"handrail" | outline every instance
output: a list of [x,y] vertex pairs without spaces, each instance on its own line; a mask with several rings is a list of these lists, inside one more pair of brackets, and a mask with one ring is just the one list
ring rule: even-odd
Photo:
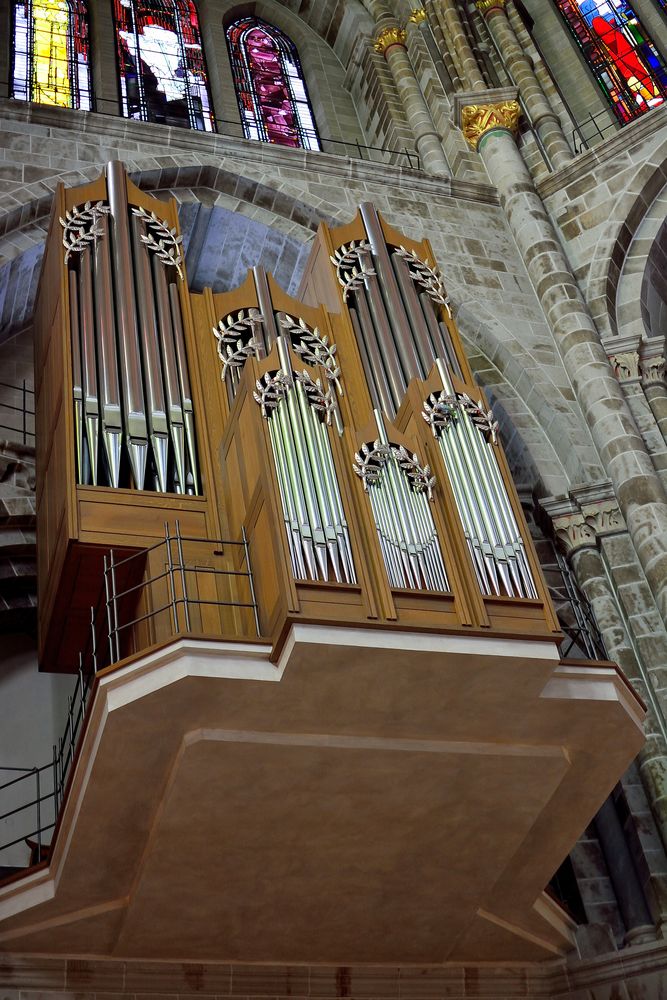
[[[0,770],[23,772],[0,785],[0,824],[27,812],[26,825],[18,837],[13,829],[9,840],[0,843],[0,853],[25,842],[29,837],[37,837],[37,853],[40,861],[45,848],[43,834],[55,828],[66,796],[68,782],[84,728],[90,694],[97,672],[123,659],[121,636],[140,623],[167,612],[170,618],[172,635],[198,633],[192,627],[191,612],[194,607],[235,607],[252,610],[256,635],[260,636],[260,623],[247,536],[243,528],[241,539],[209,539],[183,535],[177,519],[173,533],[166,522],[164,539],[116,561],[113,549],[104,558],[104,586],[95,606],[91,606],[89,629],[85,645],[78,655],[78,667],[72,692],[68,699],[64,731],[53,749],[52,760],[38,767],[26,768],[7,767]],[[249,600],[209,600],[191,594],[187,583],[192,574],[248,579]],[[229,569],[187,564],[184,546],[189,543],[211,547],[214,555],[222,555],[225,546],[242,549],[241,564],[247,568]],[[149,591],[157,581],[169,579],[169,601],[143,614],[121,618],[120,608],[129,596]],[[143,572],[146,556],[163,547],[168,569],[147,576]],[[142,577],[137,585],[129,572],[130,585],[118,587],[118,570],[127,571],[134,562]],[[11,800],[3,807],[2,798]],[[45,803],[52,803],[52,807],[42,808]]]

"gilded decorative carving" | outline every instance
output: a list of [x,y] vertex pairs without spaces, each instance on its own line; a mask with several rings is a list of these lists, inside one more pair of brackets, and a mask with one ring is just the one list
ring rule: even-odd
[[418,25],[424,22],[427,18],[427,14],[425,8],[417,8],[412,10],[412,11],[408,18],[408,22]]
[[504,129],[515,135],[517,131],[520,114],[520,106],[517,100],[508,100],[500,103],[478,104],[473,104],[463,107],[461,111],[461,128],[466,139],[473,149],[477,149],[480,140],[489,132],[495,129]]
[[375,51],[381,54],[386,55],[387,50],[394,45],[406,46],[406,31],[397,25],[388,27],[380,31],[376,37],[373,47]]
[[492,8],[504,9],[507,0],[476,0],[476,6],[478,10],[484,14],[488,13]]

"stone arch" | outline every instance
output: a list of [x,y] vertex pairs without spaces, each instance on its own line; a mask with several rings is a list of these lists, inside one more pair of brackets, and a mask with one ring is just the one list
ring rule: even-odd
[[625,342],[632,339],[638,344],[644,338],[650,335],[644,304],[648,298],[646,285],[649,262],[657,240],[662,236],[663,243],[667,241],[667,184],[656,197],[638,226],[632,240],[627,249],[616,291],[615,329],[617,334]]
[[644,219],[651,215],[653,204],[662,197],[667,177],[667,141],[663,141],[649,156],[648,160],[639,167],[628,188],[616,201],[605,228],[597,242],[588,271],[586,298],[602,338],[618,335],[619,331],[617,310],[619,305],[618,292],[621,275],[624,269],[630,247]]

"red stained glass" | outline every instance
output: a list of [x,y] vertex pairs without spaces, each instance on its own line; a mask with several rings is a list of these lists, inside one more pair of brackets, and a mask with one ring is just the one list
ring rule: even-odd
[[599,84],[621,122],[626,123],[664,102],[667,95],[667,68],[629,0],[555,0],[556,5],[572,32]]
[[226,31],[238,101],[246,137],[298,148],[319,149],[320,145],[296,49],[291,40],[276,28],[254,17],[247,17],[234,22]]

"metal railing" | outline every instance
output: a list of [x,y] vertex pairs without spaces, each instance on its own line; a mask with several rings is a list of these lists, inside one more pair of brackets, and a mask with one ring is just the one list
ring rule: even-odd
[[542,563],[541,567],[565,638],[560,648],[561,659],[578,659],[605,660],[609,658],[591,608],[586,598],[580,590],[573,573],[566,559],[558,550],[554,549],[554,563]]
[[[34,424],[35,413],[34,404],[34,391],[24,378],[21,383],[16,384],[0,381],[0,431],[7,431],[17,435],[17,440],[24,444],[33,444],[35,439]],[[7,389],[17,398],[17,403],[8,402],[3,398],[7,393]]]
[[579,121],[573,120],[572,125],[571,142],[576,155],[586,151],[614,133],[618,132],[623,127],[621,123],[611,116],[610,112],[605,109],[594,114],[590,113],[587,117]]
[[[90,607],[90,621],[85,645],[78,655],[78,665],[72,692],[68,698],[65,726],[48,763],[32,768],[0,767],[0,771],[17,774],[0,786],[0,826],[7,826],[9,837],[0,834],[0,876],[26,867],[25,854],[30,851],[29,865],[48,858],[50,847],[49,832],[55,828],[66,794],[68,782],[84,728],[93,683],[99,671],[156,642],[185,634],[204,635],[212,621],[218,631],[209,628],[207,633],[222,635],[224,608],[238,616],[234,638],[243,634],[243,615],[250,616],[255,636],[261,633],[248,540],[243,528],[241,540],[211,540],[182,535],[178,520],[173,533],[165,523],[165,538],[151,546],[119,559],[113,549],[103,559],[103,585],[97,604]],[[223,566],[201,564],[207,556],[210,562],[228,559]],[[200,564],[188,561],[188,547],[192,549]],[[247,600],[237,593],[239,586],[247,590]],[[22,860],[16,849],[22,846]]]
[[[319,143],[319,149],[312,149],[311,152],[320,152],[378,163],[395,163],[406,166],[411,169],[421,169],[421,158],[416,150],[405,147],[401,149],[367,144],[355,139],[338,139],[313,132],[311,137],[313,141]],[[148,125],[154,124],[158,126],[167,125],[173,128],[179,128],[186,132],[240,139],[285,149],[295,148],[266,142],[260,139],[250,139],[245,135],[240,120],[213,117],[215,127],[213,131],[209,131],[161,122],[144,122],[139,119],[125,118],[118,109],[115,101],[97,97],[92,110],[82,112]],[[34,104],[39,107],[38,102],[27,102],[10,96],[9,84],[5,81],[3,89],[8,98],[20,104]],[[104,110],[102,105],[111,105],[114,110]],[[49,111],[58,110],[70,111],[74,109],[55,109],[49,105]]]

